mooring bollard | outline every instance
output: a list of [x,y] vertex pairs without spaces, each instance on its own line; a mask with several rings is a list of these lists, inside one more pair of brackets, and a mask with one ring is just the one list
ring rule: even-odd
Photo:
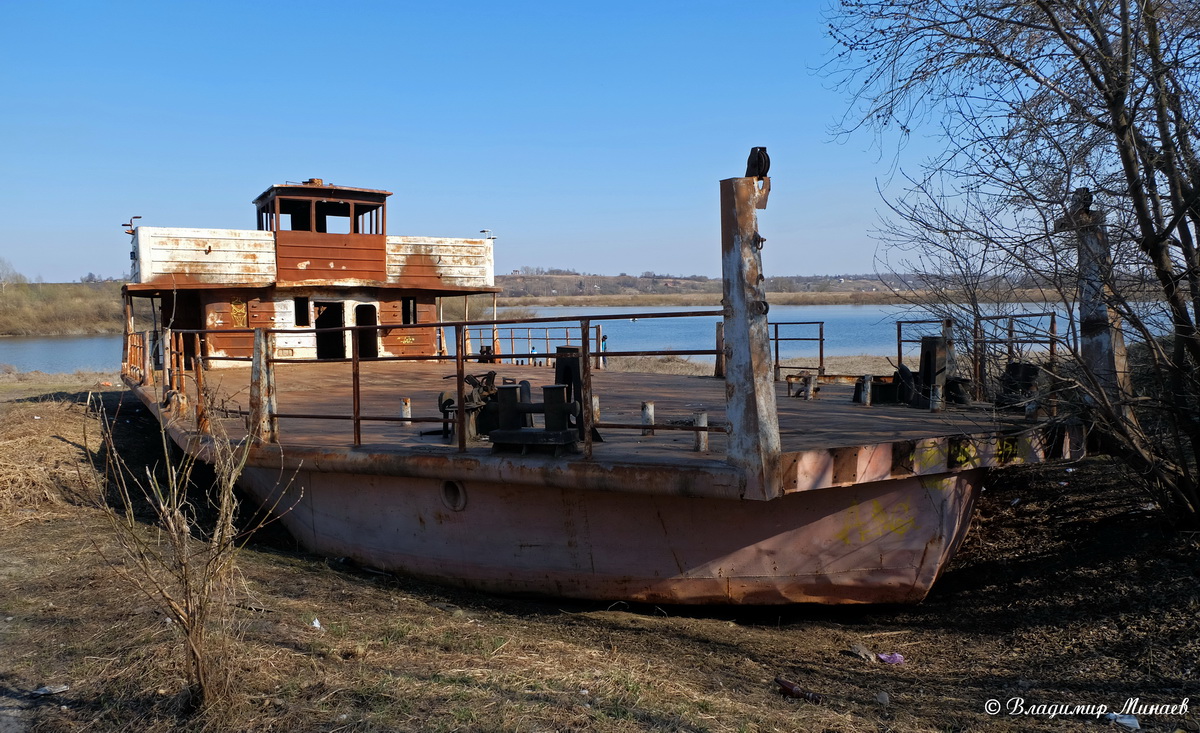
[[405,397],[401,399],[401,417],[407,420],[402,425],[403,428],[407,428],[411,427],[412,423],[407,421],[412,418],[411,405],[411,398]]
[[[707,452],[709,448],[709,436],[706,429],[702,430],[698,429],[695,433],[694,452]],[[696,428],[707,428],[708,424],[708,415],[706,411],[696,411],[694,415],[693,423]]]
[[863,382],[862,395],[862,404],[869,407],[872,403],[872,389],[873,375],[864,375],[862,378]]
[[[642,417],[641,415],[642,424],[651,426],[654,424],[654,401],[647,401],[642,403]],[[654,435],[654,431],[653,426],[648,428],[643,428],[642,433],[643,436]]]
[[944,408],[944,395],[943,386],[939,384],[932,384],[930,394],[930,412],[941,412]]

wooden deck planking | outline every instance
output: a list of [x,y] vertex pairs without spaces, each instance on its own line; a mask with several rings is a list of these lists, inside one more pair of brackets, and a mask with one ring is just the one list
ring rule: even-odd
[[[1003,419],[985,406],[955,407],[938,414],[896,405],[863,406],[851,402],[851,386],[824,385],[818,400],[808,401],[787,397],[784,383],[777,384],[777,393],[782,451],[791,452],[994,431],[1013,420]],[[594,370],[593,387],[600,398],[601,423],[640,423],[642,401],[655,401],[657,423],[688,422],[696,410],[708,410],[710,426],[725,423],[725,382],[716,378]],[[439,393],[455,394],[454,363],[363,362],[361,366],[362,416],[400,416],[401,398],[410,397],[414,417],[441,417],[436,407]],[[350,367],[349,363],[276,364],[278,413],[351,416]],[[723,433],[711,433],[709,453],[694,453],[692,432],[659,430],[655,436],[642,436],[638,430],[600,429],[604,442],[595,444],[595,457],[615,461],[721,461],[726,442]],[[438,435],[421,435],[422,431],[441,430],[438,423],[403,424],[362,421],[362,450],[457,451],[457,441],[446,442]],[[279,419],[281,445],[333,448],[352,448],[353,429],[351,420]],[[233,407],[245,408],[248,402],[249,368],[232,368],[206,372],[208,384]],[[553,383],[553,369],[544,367],[471,364],[468,373],[480,374],[494,368],[499,377],[530,380],[534,402],[541,402],[540,387]],[[470,452],[491,450],[490,444],[483,440],[467,445]],[[243,434],[239,420],[226,420],[227,428],[234,436]]]

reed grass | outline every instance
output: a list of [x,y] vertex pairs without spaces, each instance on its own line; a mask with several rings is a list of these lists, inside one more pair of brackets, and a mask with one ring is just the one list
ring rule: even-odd
[[98,283],[16,283],[7,285],[0,293],[0,335],[76,335],[118,333],[122,332],[123,310],[120,282],[102,282]]

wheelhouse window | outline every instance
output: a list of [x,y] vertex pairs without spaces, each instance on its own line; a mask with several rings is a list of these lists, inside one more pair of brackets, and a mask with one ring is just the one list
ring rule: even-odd
[[294,300],[294,322],[296,327],[306,327],[310,326],[310,306],[308,297],[296,297]]

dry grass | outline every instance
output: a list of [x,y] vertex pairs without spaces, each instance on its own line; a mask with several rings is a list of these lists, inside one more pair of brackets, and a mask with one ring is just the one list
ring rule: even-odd
[[605,369],[609,371],[622,372],[643,372],[663,374],[692,375],[703,375],[712,376],[713,364],[674,355],[665,356],[649,356],[607,357]]
[[40,521],[52,516],[60,516],[69,502],[94,504],[99,498],[98,494],[81,488],[91,484],[85,477],[93,472],[92,457],[86,449],[86,403],[54,399],[40,401],[0,403],[0,523],[10,527],[27,521]]
[[[75,398],[45,403],[0,403],[0,441],[24,440],[14,458],[32,475],[47,461],[60,498],[48,513],[33,495],[37,521],[8,524],[0,537],[0,679],[10,692],[3,705],[20,712],[35,730],[165,731],[839,731],[1096,730],[1097,722],[1084,717],[987,716],[983,701],[1023,696],[1031,702],[1122,703],[1126,697],[1175,703],[1189,694],[1198,646],[1195,540],[1171,534],[1112,478],[1111,466],[1101,460],[1077,467],[1039,466],[987,484],[977,528],[929,601],[916,608],[664,608],[514,599],[438,588],[297,552],[284,537],[261,537],[239,557],[241,572],[229,603],[232,691],[219,706],[188,715],[185,664],[172,625],[95,553],[95,547],[116,556],[121,550],[101,512],[67,502],[73,466],[92,465],[78,438],[95,419]],[[129,460],[152,462],[159,453],[157,427],[145,410],[115,404],[120,394],[109,392],[106,404],[118,414],[116,441]],[[825,697],[820,705],[779,697],[771,680],[780,674]],[[844,653],[853,643],[906,655],[905,665],[870,664]],[[1196,723],[1193,716],[1144,718],[1141,725],[1166,731]],[[45,684],[70,684],[68,692],[35,701],[23,694]]]

